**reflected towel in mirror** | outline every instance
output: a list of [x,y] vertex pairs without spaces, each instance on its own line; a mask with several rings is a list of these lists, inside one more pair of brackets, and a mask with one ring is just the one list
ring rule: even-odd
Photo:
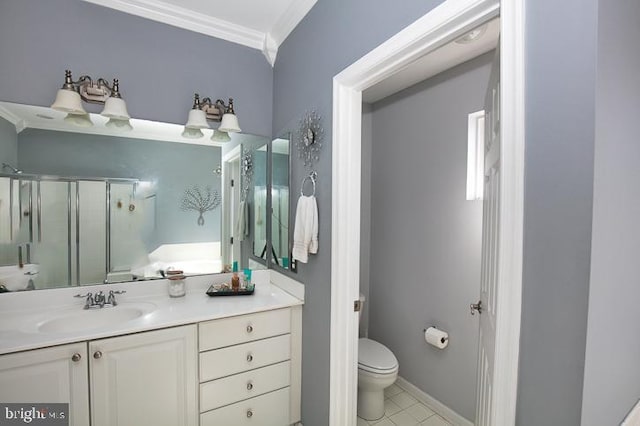
[[308,259],[308,254],[315,254],[318,250],[318,215],[316,198],[313,196],[305,196],[303,195],[299,197],[296,212],[294,232],[294,237],[292,258],[303,263],[307,263]]
[[239,205],[238,218],[237,216],[235,237],[238,241],[243,241],[245,237],[249,236],[249,220],[248,203],[245,201],[241,201]]

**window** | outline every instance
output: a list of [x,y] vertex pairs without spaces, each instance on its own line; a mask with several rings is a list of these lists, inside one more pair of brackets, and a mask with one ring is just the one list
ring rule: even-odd
[[483,200],[484,172],[484,133],[485,111],[481,110],[468,115],[468,145],[467,168],[467,177],[466,200]]

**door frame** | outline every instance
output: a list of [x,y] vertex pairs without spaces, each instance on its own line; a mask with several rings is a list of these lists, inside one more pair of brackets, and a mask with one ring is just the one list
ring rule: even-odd
[[447,0],[335,76],[333,80],[332,201],[330,368],[330,425],[355,425],[357,402],[357,365],[358,313],[354,311],[354,301],[358,300],[359,286],[362,91],[387,78],[416,60],[495,16],[501,16],[501,99],[502,169],[500,219],[500,241],[495,360],[494,393],[494,426],[510,426],[515,425],[521,312],[524,192],[524,46],[524,0],[510,0],[500,4],[499,0]]
[[[242,145],[240,144],[223,156],[222,161],[222,203],[223,207],[222,228],[222,243],[221,247],[222,253],[222,261],[223,265],[230,265],[233,259],[240,260],[240,243],[236,241],[231,245],[230,240],[234,233],[235,220],[238,209],[241,183],[240,164],[241,151]],[[231,180],[234,180],[234,186],[231,188]],[[230,203],[233,199],[233,205]]]

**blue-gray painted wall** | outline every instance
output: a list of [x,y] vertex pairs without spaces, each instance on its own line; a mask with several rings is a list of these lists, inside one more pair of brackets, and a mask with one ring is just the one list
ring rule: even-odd
[[[180,124],[185,122],[192,105],[194,92],[215,98],[234,98],[235,109],[244,132],[267,136],[271,136],[271,119],[273,71],[260,51],[78,0],[3,0],[0,4],[0,66],[0,100],[42,106],[50,106],[64,80],[64,69],[72,69],[75,79],[84,74],[108,79],[119,78],[122,95],[133,117]],[[84,104],[92,112],[100,111],[99,106]]]
[[[468,114],[484,109],[484,103],[494,52],[489,52],[373,104],[372,121],[372,162],[362,166],[371,168],[371,211],[363,211],[362,216],[370,216],[370,233],[369,337],[389,347],[399,360],[399,375],[469,420],[474,421],[476,388],[468,385],[470,377],[476,377],[479,321],[477,316],[469,316],[468,305],[479,297],[481,269],[482,201],[466,201]],[[435,326],[449,333],[452,343],[446,350],[439,350],[425,343],[423,331],[427,326]]]
[[598,56],[595,129],[596,129],[592,255],[584,387],[582,410],[582,426],[618,425],[630,409],[640,398],[640,322],[637,317],[637,305],[640,298],[640,280],[638,276],[638,259],[640,252],[640,185],[638,118],[640,114],[640,50],[637,45],[640,35],[640,1],[610,1],[600,3],[598,13]]
[[[317,166],[318,180],[316,195],[319,213],[319,250],[317,255],[311,255],[308,264],[299,264],[298,273],[294,277],[305,283],[305,307],[303,311],[303,339],[302,420],[305,426],[327,426],[329,422],[329,384],[331,237],[331,137],[332,79],[339,72],[441,2],[437,0],[408,0],[398,4],[380,0],[319,0],[316,4],[280,47],[274,70],[273,135],[281,135],[288,131],[297,132],[299,122],[305,110],[313,109],[323,116],[324,144]],[[302,177],[308,172],[299,159],[297,150],[292,148],[292,203],[290,217],[294,217],[297,199],[293,195],[299,193]]]
[[596,42],[598,0],[592,0],[527,0],[526,5],[525,95],[526,121],[524,224],[523,293],[517,415],[517,424],[523,426],[576,426],[581,424],[582,385],[583,380],[589,282],[593,183]]
[[[526,0],[526,133],[525,218],[523,310],[517,424],[525,426],[557,425],[576,426],[580,424],[590,258],[594,131],[592,126],[594,105],[595,43],[597,0],[571,0],[561,3],[550,0]],[[273,128],[276,134],[295,128],[303,110],[313,107],[324,115],[326,141],[319,165],[319,253],[306,265],[301,266],[298,274],[306,286],[306,301],[303,320],[303,422],[307,425],[328,425],[330,296],[331,126],[332,77],[343,69],[437,5],[440,1],[406,1],[400,6],[388,2],[357,0],[352,1],[320,0],[280,48],[274,74]],[[303,174],[303,167],[296,161],[292,170],[294,186]]]

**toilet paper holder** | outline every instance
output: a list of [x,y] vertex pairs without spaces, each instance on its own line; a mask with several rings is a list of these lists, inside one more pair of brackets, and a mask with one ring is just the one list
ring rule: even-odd
[[[442,337],[440,340],[442,344],[446,343],[449,339],[448,335],[447,337]],[[428,328],[433,328],[437,329],[437,327],[435,326],[431,326],[427,328],[425,328],[423,329],[423,333],[427,333],[426,332]]]

